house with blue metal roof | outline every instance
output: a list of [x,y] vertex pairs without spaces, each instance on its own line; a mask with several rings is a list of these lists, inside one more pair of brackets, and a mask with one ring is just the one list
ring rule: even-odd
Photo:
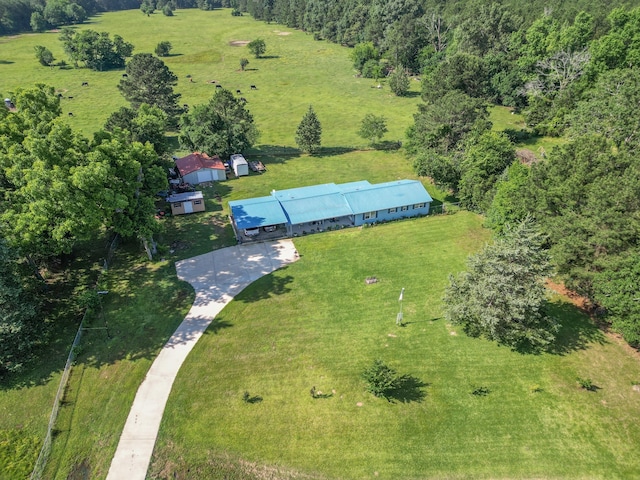
[[412,180],[402,180],[376,184],[372,184],[367,181],[362,181],[339,184],[332,183],[275,191],[269,196],[229,202],[232,221],[237,238],[241,240],[247,236],[245,231],[250,230],[252,238],[258,237],[255,229],[281,236],[295,236],[319,232],[329,229],[341,228],[404,218],[427,215],[432,199],[420,181]]

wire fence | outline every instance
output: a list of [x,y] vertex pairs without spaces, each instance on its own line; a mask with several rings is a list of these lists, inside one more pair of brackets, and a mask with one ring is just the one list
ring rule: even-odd
[[[87,309],[84,313],[73,342],[70,348],[66,363],[63,371],[54,401],[44,441],[30,477],[31,480],[38,480],[42,479],[44,472],[51,450],[53,435],[59,410],[63,402],[66,391],[71,370],[77,357],[78,347],[83,335],[85,321],[89,310]],[[119,243],[119,236],[116,234],[109,242],[107,246],[103,267],[105,272],[113,262],[115,251]]]
[[435,205],[431,205],[429,215],[437,215],[454,213],[464,209],[460,206],[460,202],[450,203],[444,202],[441,204]]

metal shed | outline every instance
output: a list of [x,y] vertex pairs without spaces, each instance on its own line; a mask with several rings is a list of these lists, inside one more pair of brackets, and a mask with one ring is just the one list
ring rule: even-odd
[[195,152],[187,156],[175,160],[176,165],[181,176],[184,182],[194,185],[206,182],[226,180],[226,174],[224,165],[218,156],[209,157],[206,153]]
[[205,205],[202,192],[200,190],[195,192],[188,192],[176,194],[167,197],[166,201],[170,203],[171,207],[171,211],[173,215],[185,214],[203,211],[205,210]]
[[236,177],[245,176],[249,175],[249,167],[247,162],[245,158],[240,154],[232,154],[230,158],[231,165]]

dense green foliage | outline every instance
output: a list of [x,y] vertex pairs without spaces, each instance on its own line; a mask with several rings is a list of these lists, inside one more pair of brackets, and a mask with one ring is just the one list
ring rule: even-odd
[[89,69],[100,71],[125,67],[125,57],[130,57],[134,48],[132,44],[125,42],[123,38],[118,35],[114,35],[113,40],[109,39],[109,32],[98,32],[88,29],[77,32],[68,27],[63,30],[60,40],[63,42],[64,50],[77,67],[80,61]]
[[297,128],[295,138],[296,143],[301,150],[306,153],[314,153],[318,151],[321,145],[321,139],[322,129],[321,124],[312,106],[310,104],[308,111],[306,112]]
[[245,107],[244,102],[225,89],[219,89],[207,104],[197,105],[181,117],[180,124],[181,133],[180,140],[184,147],[193,151],[201,151],[213,155],[217,155],[226,160],[231,154],[243,152],[254,145],[258,138],[259,134],[252,115]]
[[266,51],[266,42],[262,39],[258,38],[249,42],[247,45],[248,50],[257,58],[260,58]]
[[456,277],[452,276],[444,298],[446,318],[454,324],[461,325],[470,336],[483,336],[518,349],[535,350],[547,347],[554,341],[558,326],[545,310],[546,296],[544,281],[552,271],[548,254],[543,248],[544,238],[529,218],[511,227],[507,227],[493,244],[488,245],[479,253],[469,258],[466,271]]
[[44,329],[42,320],[38,313],[38,298],[25,287],[27,283],[25,272],[21,271],[18,261],[18,255],[4,241],[0,241],[0,379],[4,378],[6,373],[19,371],[30,358],[33,347],[42,340],[41,335]]

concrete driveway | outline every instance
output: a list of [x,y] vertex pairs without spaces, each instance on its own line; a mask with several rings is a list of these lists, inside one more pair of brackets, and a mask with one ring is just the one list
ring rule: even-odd
[[182,364],[203,333],[214,318],[234,296],[255,280],[298,259],[298,254],[291,240],[228,247],[175,263],[178,277],[192,285],[196,293],[194,303],[188,314],[158,355],[138,390],[124,428],[107,476],[107,480],[144,480],[152,454],[165,406],[175,378]]

